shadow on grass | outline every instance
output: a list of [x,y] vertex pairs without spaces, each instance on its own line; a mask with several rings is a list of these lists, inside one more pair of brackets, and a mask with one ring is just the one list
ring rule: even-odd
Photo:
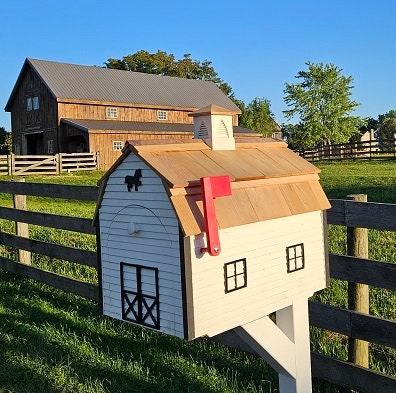
[[[202,340],[190,343],[97,315],[97,307],[86,300],[59,292],[10,274],[0,273],[0,354],[1,358],[0,389],[16,392],[151,392],[275,392],[274,385],[275,375],[263,362],[248,355]],[[58,369],[58,375],[52,370]]]

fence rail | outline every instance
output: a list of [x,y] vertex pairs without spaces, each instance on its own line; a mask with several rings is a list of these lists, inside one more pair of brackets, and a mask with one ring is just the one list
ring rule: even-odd
[[390,139],[388,140],[373,140],[341,144],[337,144],[322,146],[314,149],[306,150],[302,149],[295,151],[300,155],[309,161],[338,160],[379,159],[396,159],[396,139]]
[[[345,335],[353,339],[358,339],[388,346],[396,347],[396,322],[355,311],[316,302],[309,302],[309,308],[311,325]],[[338,385],[368,393],[390,393],[396,391],[396,379],[361,366],[329,357],[312,351],[312,371],[314,376]],[[346,200],[331,200],[332,207],[328,212],[328,223],[350,227],[362,227],[396,231],[396,205],[376,203],[365,203]],[[388,263],[350,256],[329,254],[330,277],[356,283],[361,283],[387,289],[396,290],[396,264]],[[7,233],[0,233],[0,243],[12,247],[97,268],[97,256],[94,252],[58,245]],[[99,288],[95,285],[66,277],[31,266],[0,257],[0,268],[28,277],[68,292],[99,301]],[[98,195],[98,187],[61,185],[30,183],[0,182],[0,192],[22,195],[26,195],[95,201]],[[96,234],[90,219],[54,215],[9,208],[0,207],[0,218],[16,221],[91,234]],[[240,349],[251,351],[230,331],[214,338],[215,340]]]
[[60,153],[53,155],[17,155],[13,154],[7,155],[0,155],[0,174],[17,175],[45,175],[58,174],[63,172],[84,171],[91,171],[99,168],[99,153]]

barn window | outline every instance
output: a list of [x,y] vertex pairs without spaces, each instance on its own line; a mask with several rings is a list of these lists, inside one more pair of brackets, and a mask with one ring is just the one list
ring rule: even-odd
[[121,151],[123,148],[124,147],[124,143],[121,141],[113,141],[113,151]]
[[157,113],[157,119],[160,120],[167,120],[167,111],[162,110],[158,110]]
[[31,96],[30,98],[29,96],[26,100],[26,109],[27,111],[31,111],[33,108],[33,104]]
[[33,110],[38,110],[39,108],[39,98],[38,96],[34,96],[32,99],[33,106]]
[[225,293],[227,293],[243,288],[247,286],[247,278],[246,263],[246,259],[242,259],[227,263],[224,266]]
[[53,154],[54,152],[54,140],[51,139],[47,141],[47,150],[48,154]]
[[287,270],[288,273],[304,269],[305,265],[305,261],[304,248],[303,242],[286,248]]
[[114,119],[118,118],[118,108],[114,107],[107,107],[106,110],[106,118]]

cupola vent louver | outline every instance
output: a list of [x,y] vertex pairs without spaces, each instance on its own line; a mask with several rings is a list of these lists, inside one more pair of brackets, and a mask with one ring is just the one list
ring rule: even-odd
[[218,136],[223,137],[229,137],[229,133],[226,125],[224,121],[222,120],[221,120],[218,126],[217,130]]
[[208,137],[208,130],[204,122],[201,122],[199,129],[198,138],[201,139],[207,139]]

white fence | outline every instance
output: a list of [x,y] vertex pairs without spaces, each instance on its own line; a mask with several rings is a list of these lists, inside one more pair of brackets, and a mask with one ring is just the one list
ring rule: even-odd
[[0,174],[17,175],[45,175],[58,174],[63,172],[84,171],[91,171],[99,168],[99,157],[98,153],[60,153],[53,155],[17,155],[13,154],[7,155],[0,155]]

